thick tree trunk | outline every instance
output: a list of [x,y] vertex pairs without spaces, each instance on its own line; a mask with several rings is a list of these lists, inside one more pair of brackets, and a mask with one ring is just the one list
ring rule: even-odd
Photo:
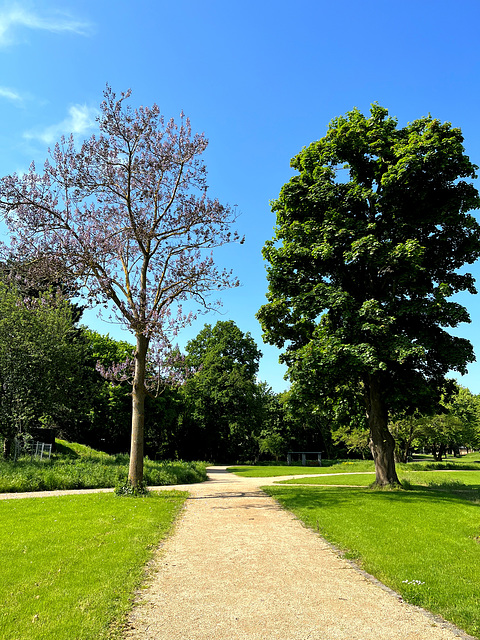
[[367,399],[367,416],[370,429],[369,446],[373,456],[375,464],[376,475],[375,484],[379,486],[396,485],[400,484],[396,471],[394,454],[395,450],[395,442],[393,437],[388,429],[388,414],[382,394],[381,387],[381,381],[379,375],[369,375],[366,385]]
[[442,462],[444,456],[446,452],[446,448],[445,445],[438,445],[440,446],[433,445],[432,448],[432,454],[436,462]]
[[142,333],[137,336],[137,346],[135,356],[135,370],[132,394],[132,419],[131,442],[129,473],[128,478],[131,484],[135,487],[140,486],[143,481],[144,434],[144,410],[146,393],[145,384],[146,359],[148,348],[148,340]]

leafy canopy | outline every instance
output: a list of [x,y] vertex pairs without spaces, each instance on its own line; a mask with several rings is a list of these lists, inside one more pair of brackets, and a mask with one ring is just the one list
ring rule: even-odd
[[189,341],[186,347],[187,354],[185,360],[187,366],[198,371],[188,379],[182,390],[185,403],[185,422],[184,426],[191,444],[208,459],[236,459],[255,455],[258,449],[257,437],[262,421],[262,390],[255,380],[261,353],[249,332],[243,333],[232,320],[217,322],[213,327],[208,323],[193,340]]
[[42,418],[53,422],[77,409],[77,397],[81,384],[81,368],[84,355],[84,346],[73,320],[74,310],[68,300],[64,299],[60,293],[46,290],[37,298],[25,296],[14,284],[0,279],[0,435],[8,438],[37,425]]
[[475,358],[469,341],[451,335],[447,330],[470,320],[466,308],[449,298],[460,291],[476,292],[472,274],[459,272],[465,263],[472,264],[480,254],[480,227],[469,212],[480,205],[479,193],[467,179],[474,178],[476,168],[464,153],[462,131],[428,116],[400,128],[384,107],[374,104],[368,118],[356,109],[331,122],[325,137],[307,147],[292,160],[291,166],[300,172],[283,187],[271,210],[277,214],[276,236],[264,246],[269,283],[268,302],[258,313],[267,341],[285,349],[282,359],[289,367],[289,376],[308,398],[329,393],[354,379],[368,384],[371,375],[381,382],[382,394],[389,406],[428,403],[444,383],[444,376],[450,369],[464,374],[466,365]]

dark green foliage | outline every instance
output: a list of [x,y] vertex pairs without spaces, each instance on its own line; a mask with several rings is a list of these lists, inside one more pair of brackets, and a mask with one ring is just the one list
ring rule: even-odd
[[61,420],[75,413],[78,407],[77,392],[82,386],[82,373],[79,368],[84,352],[84,347],[73,319],[72,305],[57,292],[46,290],[37,298],[28,298],[13,284],[0,281],[0,434],[9,439],[20,433],[27,433],[31,427],[58,425]]
[[[110,381],[101,376],[95,369],[97,362],[106,369],[133,357],[134,347],[129,342],[116,340],[107,335],[101,335],[94,331],[84,329],[84,334],[88,349],[87,365],[90,372],[89,392],[90,406],[86,421],[75,432],[65,432],[66,437],[84,442],[110,453],[119,453],[128,451],[130,447],[132,402],[130,381]],[[175,459],[182,456],[178,454],[178,418],[182,409],[182,400],[178,389],[166,386],[159,397],[147,396],[145,403],[146,409],[145,432],[145,455],[155,459]]]
[[480,443],[480,400],[478,396],[474,396],[469,390],[454,383],[451,393],[443,398],[438,412],[432,415],[422,415],[418,413],[411,415],[399,415],[392,423],[390,428],[396,439],[396,456],[399,461],[406,462],[410,448],[424,448],[433,454],[435,460],[441,461],[444,455],[449,451],[459,455],[459,447],[476,448]]
[[97,362],[107,368],[113,364],[125,361],[125,358],[132,355],[134,347],[127,342],[115,340],[108,335],[104,336],[85,328],[81,328],[81,339],[84,346],[83,359],[79,366],[79,371],[82,375],[82,385],[78,393],[78,409],[74,419],[61,421],[60,437],[73,441],[81,442],[110,453],[118,453],[128,451],[130,444],[131,416],[131,385],[127,383],[113,383],[103,378],[96,369]]
[[214,327],[207,324],[194,340],[187,344],[186,364],[198,371],[185,383],[183,390],[185,409],[181,425],[181,445],[182,457],[213,460],[249,459],[258,455],[258,436],[260,432],[262,419],[262,405],[258,386],[255,379],[261,354],[249,332],[245,334],[231,321],[218,321]]
[[370,430],[370,447],[377,464],[377,483],[397,483],[393,460],[394,442],[387,428],[389,410],[430,410],[439,401],[448,370],[463,372],[474,357],[470,342],[452,335],[446,330],[470,319],[465,308],[448,298],[461,291],[476,292],[472,275],[457,272],[465,263],[472,264],[480,254],[480,227],[469,211],[480,206],[478,191],[466,179],[474,178],[476,168],[465,155],[461,130],[429,117],[421,118],[400,129],[384,108],[374,104],[369,118],[355,110],[332,121],[325,137],[304,149],[291,164],[300,173],[284,185],[272,208],[278,218],[275,238],[265,244],[264,255],[268,263],[268,302],[258,313],[267,341],[285,350],[281,360],[287,364],[293,385],[306,404],[318,403],[319,399],[342,395],[346,388],[359,388],[363,396]]
[[[157,397],[146,397],[145,441],[145,452],[150,458],[172,460],[185,458],[180,446],[181,442],[180,427],[179,423],[184,407],[182,391],[175,387],[165,387],[161,395]],[[190,459],[198,458],[194,451]]]
[[115,495],[120,497],[124,496],[133,497],[145,497],[149,495],[149,491],[145,481],[142,481],[139,485],[135,486],[128,480],[124,483],[120,484],[116,486],[114,491]]

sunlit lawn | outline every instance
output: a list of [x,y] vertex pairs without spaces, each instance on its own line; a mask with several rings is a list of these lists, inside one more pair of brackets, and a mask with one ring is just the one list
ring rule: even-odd
[[[266,465],[240,465],[229,467],[229,471],[243,477],[269,477],[314,474],[353,473],[374,472],[375,468],[373,460],[344,460],[340,461],[330,460],[323,460],[321,468],[317,466],[285,465],[276,464]],[[424,456],[406,464],[397,464],[397,471],[402,472],[443,469],[464,470],[480,470],[480,453],[476,452],[457,458],[449,457],[441,463],[436,463],[430,456]]]
[[373,461],[367,460],[349,461],[335,463],[337,462],[323,461],[321,468],[317,466],[285,465],[270,465],[266,466],[242,465],[233,466],[228,468],[229,471],[243,477],[269,477],[295,475],[310,474],[325,474],[339,472],[374,471],[374,465]]
[[5,640],[98,640],[120,636],[120,629],[134,591],[142,579],[145,564],[162,538],[166,537],[187,494],[168,491],[142,498],[116,497],[112,494],[97,494],[25,499],[0,500],[0,639]]
[[[408,471],[398,470],[399,480],[408,487],[425,486],[435,486],[440,485],[459,489],[463,487],[471,491],[478,491],[480,496],[480,471],[465,471],[461,470],[445,471]],[[286,480],[279,480],[280,484],[336,485],[361,486],[369,486],[375,481],[375,472],[370,473],[359,473],[332,475],[326,475],[303,478],[297,478]]]
[[[430,482],[430,488],[413,487],[408,490],[373,490],[365,488],[297,486],[278,485],[263,488],[304,522],[346,553],[367,571],[402,595],[404,599],[439,614],[474,635],[480,635],[480,472],[432,472],[419,472],[411,483]],[[370,476],[360,476],[355,477],[362,482]]]

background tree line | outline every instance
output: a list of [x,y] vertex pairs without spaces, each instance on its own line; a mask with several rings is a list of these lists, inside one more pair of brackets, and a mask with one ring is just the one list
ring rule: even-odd
[[[365,431],[368,424],[368,447],[375,462],[376,486],[399,485],[395,464],[416,443],[426,442],[438,460],[448,448],[476,442],[477,428],[466,434],[469,413],[458,399],[460,391],[446,376],[452,371],[463,375],[475,357],[471,343],[449,331],[470,320],[468,310],[451,297],[462,292],[476,293],[474,277],[462,269],[480,258],[480,225],[470,211],[480,208],[480,195],[472,182],[478,168],[466,155],[461,130],[428,116],[401,127],[385,108],[373,103],[368,117],[356,109],[331,121],[325,136],[306,147],[290,162],[296,172],[271,205],[277,219],[274,238],[264,245],[268,284],[267,301],[257,313],[266,341],[283,350],[280,360],[287,365],[292,391],[280,399],[257,380],[259,349],[231,323],[208,326],[188,345],[185,356],[172,349],[171,339],[195,317],[182,311],[183,301],[194,301],[198,310],[217,306],[206,297],[240,283],[228,269],[217,269],[211,252],[215,247],[243,240],[232,228],[236,210],[207,196],[206,167],[201,157],[208,144],[204,134],[192,134],[188,117],[166,123],[157,106],[134,108],[128,104],[130,90],[117,96],[107,84],[98,121],[99,132],[76,148],[73,137],[60,139],[38,174],[33,163],[27,173],[6,176],[0,180],[0,211],[10,232],[10,255],[36,265],[43,279],[48,271],[77,285],[93,304],[112,303],[115,317],[135,336],[136,345],[123,364],[114,361],[101,339],[67,327],[72,309],[56,294],[23,297],[4,318],[7,342],[17,326],[8,324],[15,313],[22,328],[13,348],[4,349],[2,400],[9,435],[23,423],[60,421],[63,428],[123,448],[123,406],[128,379],[131,408],[129,483],[136,487],[142,484],[144,451],[173,456],[246,459],[267,453],[278,457],[286,447],[332,450],[342,445],[352,452],[365,452]],[[48,347],[28,338],[29,307],[47,315],[39,322],[60,338]],[[98,378],[99,371],[117,377],[111,388]],[[76,353],[84,353],[78,367],[71,366]],[[62,358],[55,352],[64,347],[70,355]],[[64,400],[67,379],[70,393]]]
[[[161,395],[146,397],[145,454],[156,459],[200,459],[231,462],[265,459],[284,459],[288,450],[319,450],[326,457],[368,456],[368,429],[360,397],[353,387],[345,386],[340,394],[328,400],[306,402],[297,385],[279,395],[257,377],[261,352],[250,334],[244,332],[231,320],[206,325],[187,345],[184,357],[172,359],[170,367],[181,367],[187,372],[181,385],[171,384],[175,376],[167,375]],[[0,431],[7,453],[15,436],[29,434],[39,427],[54,427],[58,436],[112,453],[129,451],[131,424],[131,383],[127,376],[110,379],[104,373],[132,359],[135,346],[81,326],[82,309],[69,300],[70,290],[56,286],[32,284],[27,278],[5,267],[0,282]],[[397,443],[396,460],[405,461],[413,447],[425,447],[439,459],[448,451],[457,451],[460,446],[476,447],[480,444],[480,398],[455,384],[444,396],[441,413],[433,415],[393,415],[390,427]]]

